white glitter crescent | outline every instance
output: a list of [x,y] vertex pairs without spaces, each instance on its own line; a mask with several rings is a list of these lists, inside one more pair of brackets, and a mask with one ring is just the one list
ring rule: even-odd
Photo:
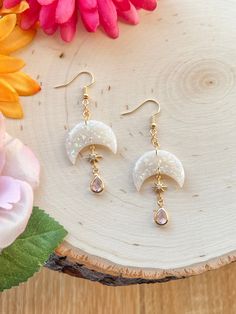
[[173,154],[163,150],[158,150],[157,152],[154,150],[146,153],[139,158],[136,163],[133,172],[133,178],[136,189],[139,191],[142,185],[146,179],[157,174],[159,167],[159,170],[162,175],[166,175],[172,178],[178,183],[181,188],[184,184],[185,176],[184,169],[179,159]]
[[100,121],[93,120],[89,120],[86,125],[84,121],[77,124],[68,134],[66,141],[66,151],[69,158],[73,165],[75,164],[77,156],[81,150],[87,146],[92,145],[100,145],[105,146],[111,150],[115,154],[117,151],[117,140],[115,135],[112,129],[107,125]]

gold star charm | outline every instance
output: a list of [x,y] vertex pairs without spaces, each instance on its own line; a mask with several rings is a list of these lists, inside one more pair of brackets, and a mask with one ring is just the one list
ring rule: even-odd
[[159,181],[160,182],[155,183],[153,189],[155,192],[164,192],[167,188],[167,186],[163,183]]
[[99,161],[99,159],[103,158],[101,157],[103,156],[96,153],[97,152],[93,152],[89,154],[87,158],[90,163],[94,163]]

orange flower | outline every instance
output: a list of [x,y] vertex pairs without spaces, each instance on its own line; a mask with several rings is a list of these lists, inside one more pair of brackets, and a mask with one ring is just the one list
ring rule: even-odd
[[23,60],[9,56],[9,54],[25,46],[32,41],[36,30],[24,31],[17,26],[17,17],[16,13],[22,12],[28,8],[28,4],[24,1],[10,10],[2,8],[0,10],[0,15],[3,16],[0,20],[0,111],[6,116],[12,118],[23,118],[23,111],[19,100],[19,96],[26,96],[36,94],[40,89],[39,84],[27,75],[20,71],[25,64]]

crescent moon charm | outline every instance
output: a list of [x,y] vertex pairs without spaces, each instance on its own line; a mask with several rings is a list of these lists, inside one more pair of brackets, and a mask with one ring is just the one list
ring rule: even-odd
[[68,134],[66,141],[66,149],[67,155],[72,164],[74,165],[78,156],[79,152],[88,146],[90,146],[90,153],[87,158],[91,165],[94,177],[90,184],[91,191],[97,194],[101,193],[104,189],[105,185],[99,174],[99,170],[97,164],[99,160],[102,156],[98,154],[95,149],[95,145],[100,145],[109,148],[115,155],[117,151],[117,140],[115,135],[112,129],[107,125],[100,121],[93,120],[89,120],[78,123]]
[[88,146],[95,145],[100,145],[105,146],[111,150],[115,155],[117,151],[117,140],[115,135],[112,129],[107,125],[100,121],[90,120],[86,123],[83,121],[79,123],[73,128],[71,130],[68,134],[66,141],[66,150],[68,157],[72,164],[75,164],[78,155],[81,150]]
[[158,209],[154,210],[154,220],[158,225],[163,226],[167,224],[169,219],[168,214],[163,205],[163,201],[162,194],[167,187],[162,181],[162,175],[168,176],[175,180],[181,188],[183,186],[185,178],[185,174],[183,166],[179,159],[171,153],[163,150],[159,150],[155,150],[147,152],[138,159],[135,165],[133,173],[133,178],[135,187],[139,191],[142,185],[146,179],[152,176],[156,176],[156,182],[153,189],[157,194],[159,199],[158,202]]
[[158,171],[161,175],[165,175],[170,177],[176,181],[181,188],[184,185],[185,175],[183,165],[177,157],[171,153],[163,150],[153,150],[146,153],[139,158],[136,163],[134,168],[133,175],[134,184],[138,192],[140,190],[142,185],[146,179],[152,176],[157,175]]

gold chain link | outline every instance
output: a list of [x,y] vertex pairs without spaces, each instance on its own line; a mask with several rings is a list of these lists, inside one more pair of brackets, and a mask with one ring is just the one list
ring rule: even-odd
[[160,148],[160,145],[158,139],[158,130],[156,121],[154,115],[151,120],[151,126],[150,130],[151,138],[151,142],[154,147],[156,150]]
[[160,208],[162,208],[164,204],[164,198],[162,196],[162,192],[158,192],[158,196],[157,194],[158,198],[158,199],[157,203]]
[[86,123],[89,119],[91,115],[91,113],[88,107],[89,103],[89,99],[84,98],[82,101],[83,107],[84,105],[83,112],[83,116]]

